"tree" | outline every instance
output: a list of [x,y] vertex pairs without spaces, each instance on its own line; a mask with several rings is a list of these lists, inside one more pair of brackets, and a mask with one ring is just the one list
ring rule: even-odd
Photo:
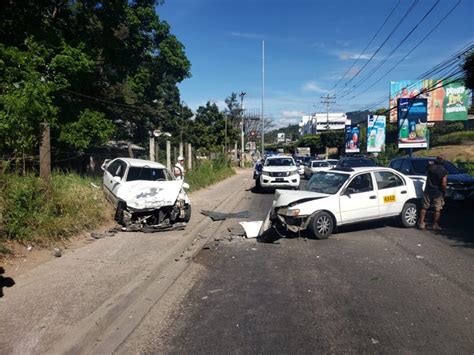
[[207,102],[205,106],[201,106],[197,109],[194,121],[191,128],[189,139],[194,146],[204,154],[211,152],[221,151],[224,144],[225,130],[225,115],[223,112],[219,112],[217,105],[213,103]]
[[471,90],[474,90],[474,51],[472,51],[466,56],[465,61],[462,67],[462,68],[464,72],[464,81],[467,88]]

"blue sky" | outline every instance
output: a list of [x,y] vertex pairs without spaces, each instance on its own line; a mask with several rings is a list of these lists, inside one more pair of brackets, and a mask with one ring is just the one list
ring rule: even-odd
[[[459,0],[441,0],[428,16],[391,57],[390,53],[436,2],[436,0],[419,0],[407,17],[402,16],[416,0],[401,0],[397,7],[398,0],[243,0],[239,1],[217,0],[166,0],[164,4],[157,7],[158,16],[170,24],[172,33],[181,41],[192,64],[192,77],[179,84],[182,100],[193,109],[210,101],[224,109],[224,99],[233,92],[246,92],[244,107],[260,109],[262,88],[262,39],[265,42],[265,116],[271,117],[277,128],[298,122],[302,114],[325,111],[319,100],[342,78],[337,88],[341,88],[368,60],[400,20],[405,19],[384,46],[352,82],[356,83],[384,60],[384,65],[370,78],[353,91],[358,97],[348,100],[352,95],[338,98],[330,111],[345,112],[366,108],[388,96],[389,81],[412,79],[436,65],[451,54],[474,40],[474,0],[462,0],[451,15],[415,50],[411,50],[441,19]],[[343,76],[369,42],[393,8],[394,12],[373,42],[347,75]],[[375,85],[369,85],[384,74],[408,52],[408,57],[392,72]]]

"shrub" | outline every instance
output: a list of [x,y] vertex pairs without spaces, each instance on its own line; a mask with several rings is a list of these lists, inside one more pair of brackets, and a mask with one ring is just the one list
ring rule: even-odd
[[205,160],[201,161],[185,176],[185,180],[190,186],[190,191],[195,191],[199,189],[213,184],[235,174],[235,172],[231,165],[231,162],[224,157],[220,157],[213,160]]
[[74,174],[68,174],[54,173],[50,182],[46,182],[35,176],[20,176],[12,174],[4,174],[0,176],[0,187],[1,193],[0,206],[4,235],[0,236],[0,239],[10,239],[22,242],[32,242],[40,244],[47,244],[52,241],[68,237],[79,232],[96,227],[110,218],[112,214],[104,198],[101,190],[92,188],[90,184],[93,180],[89,178],[84,178]]
[[447,134],[438,138],[438,144],[441,145],[458,145],[464,143],[462,142],[470,141],[474,141],[474,131],[465,131],[461,132],[455,132]]

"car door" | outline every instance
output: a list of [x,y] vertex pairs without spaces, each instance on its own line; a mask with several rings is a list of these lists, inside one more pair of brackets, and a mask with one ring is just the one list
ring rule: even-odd
[[[119,159],[118,159],[111,162],[106,169],[104,173],[104,177],[103,181],[106,192],[108,198],[112,203],[116,204],[118,200],[117,191],[120,186],[123,182],[123,178],[125,173],[126,167],[127,166],[125,162]],[[121,178],[120,182],[115,181],[113,177],[117,176]]]
[[362,173],[352,177],[347,186],[343,190],[340,196],[340,201],[341,223],[349,223],[366,220],[375,219],[380,216],[379,209],[379,205],[377,197],[377,193],[374,187],[373,179],[371,173]]
[[405,203],[408,197],[408,190],[405,181],[398,175],[389,171],[378,171],[373,173],[375,178],[378,192],[378,199],[380,215],[382,217],[394,216],[400,214]]

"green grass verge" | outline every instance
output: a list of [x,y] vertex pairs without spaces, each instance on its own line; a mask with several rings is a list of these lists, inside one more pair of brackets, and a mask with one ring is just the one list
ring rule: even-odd
[[465,142],[473,142],[474,140],[474,131],[463,131],[461,132],[453,132],[439,137],[438,140],[437,145],[457,145],[462,144]]
[[[98,184],[98,181],[73,174],[54,173],[50,182],[46,182],[35,176],[20,176],[12,174],[4,174],[0,176],[0,220],[1,230],[0,241],[13,240],[22,243],[33,243],[44,245],[98,226],[111,218],[111,211],[104,198],[102,190],[91,187],[91,182]],[[0,251],[7,248],[3,246]]]
[[220,158],[211,161],[207,160],[202,161],[188,173],[185,175],[185,180],[190,186],[189,192],[195,191],[213,184],[217,182],[225,179],[235,174],[235,172],[231,165],[230,161],[229,161],[224,158]]

